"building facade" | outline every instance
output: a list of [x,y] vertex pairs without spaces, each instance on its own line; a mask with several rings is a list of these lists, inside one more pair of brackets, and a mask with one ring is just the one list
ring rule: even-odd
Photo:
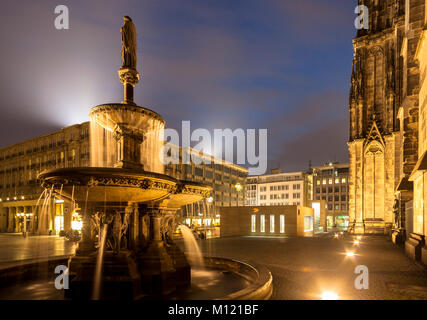
[[[45,170],[57,168],[72,167],[86,167],[91,165],[91,149],[90,128],[90,122],[79,124],[67,127],[53,133],[0,149],[0,232],[23,232],[49,234],[58,234],[63,230],[78,228],[81,224],[79,210],[75,205],[58,198],[47,196],[37,180],[38,174]],[[204,183],[212,187],[212,197],[207,201],[196,203],[181,209],[182,220],[190,225],[213,226],[220,224],[219,207],[244,205],[245,185],[248,170],[244,168],[213,157],[201,154],[189,148],[188,152],[205,160],[199,164],[193,161],[186,165],[180,161],[165,166],[165,173],[179,179],[188,180]],[[176,146],[181,158],[182,154],[182,149]]]
[[326,206],[327,224],[328,228],[334,227],[343,228],[347,228],[349,223],[348,204],[349,182],[349,163],[334,163],[330,162],[320,166],[316,166],[312,168],[313,178],[313,200],[316,201],[322,200],[326,202]]
[[350,108],[349,159],[350,164],[349,189],[349,205],[350,231],[357,233],[387,233],[398,225],[404,225],[404,215],[395,213],[404,209],[405,202],[410,200],[411,185],[406,182],[417,161],[418,131],[418,112],[419,68],[415,60],[415,53],[422,26],[419,22],[424,15],[424,2],[417,0],[395,0],[373,1],[359,0],[358,5],[366,5],[369,9],[369,28],[358,30],[353,42],[354,55],[349,104]]
[[278,169],[272,170],[272,174],[259,176],[249,176],[246,181],[246,206],[275,206],[294,205],[307,206],[309,200],[312,200],[312,176],[305,172],[295,172],[283,173]]
[[[19,232],[23,231],[49,233],[71,228],[73,219],[77,219],[70,204],[66,204],[59,199],[52,198],[46,201],[41,198],[43,190],[36,178],[41,171],[55,168],[89,166],[90,153],[89,142],[89,125],[87,121],[86,123],[70,126],[56,132],[7,147],[0,150],[0,232]],[[48,217],[42,222],[40,219],[43,207]]]
[[[414,193],[413,196],[413,217],[407,224],[408,238],[405,247],[410,256],[417,260],[421,260],[427,266],[427,247],[425,243],[427,232],[427,209],[425,205],[427,198],[427,184],[426,180],[427,166],[427,83],[426,79],[427,61],[427,14],[424,14],[424,20],[421,21],[423,26],[419,40],[415,57],[419,65],[420,72],[419,99],[418,108],[419,120],[418,161],[409,179],[413,184]],[[414,19],[414,23],[421,24],[420,19]],[[427,1],[423,0],[424,4],[424,9],[427,9]]]
[[[211,186],[213,190],[210,198],[203,201],[194,203],[186,206],[181,209],[182,218],[184,223],[190,226],[201,227],[214,227],[219,225],[221,220],[219,209],[221,207],[236,207],[245,205],[245,187],[248,170],[242,167],[200,152],[191,148],[184,149],[180,147],[174,146],[174,151],[176,159],[175,163],[168,164],[165,168],[165,173],[178,179],[194,181],[202,183]],[[183,151],[191,157],[184,157],[185,159],[189,159],[186,164],[183,160]]]

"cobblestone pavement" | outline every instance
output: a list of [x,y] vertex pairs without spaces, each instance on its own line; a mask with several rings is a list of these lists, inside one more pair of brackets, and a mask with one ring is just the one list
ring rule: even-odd
[[[406,257],[402,247],[396,247],[388,238],[380,236],[363,236],[359,246],[353,245],[353,237],[347,236],[337,239],[330,235],[311,238],[259,238],[249,237],[219,238],[199,241],[203,254],[208,255],[226,257],[262,264],[269,268],[273,275],[273,282],[274,288],[273,299],[319,299],[322,292],[327,291],[335,291],[341,299],[427,299],[427,270]],[[354,285],[356,277],[355,270],[356,265],[365,265],[369,271],[369,289],[357,290]],[[354,251],[355,257],[346,256],[346,251]]]
[[[353,244],[353,237],[347,236],[337,239],[330,235],[311,238],[271,238],[249,237],[216,238],[207,240],[197,240],[204,255],[226,257],[265,265],[272,272],[274,289],[273,299],[319,299],[322,292],[327,291],[334,291],[343,299],[427,299],[427,270],[411,260],[404,255],[403,248],[394,246],[388,238],[379,236],[363,236],[358,247]],[[45,236],[23,238],[22,235],[0,234],[0,267],[10,265],[13,261],[71,254],[75,253],[75,244],[59,237]],[[356,265],[366,265],[369,270],[369,290],[357,290],[354,286],[354,281],[357,276],[354,272]],[[355,257],[349,257],[345,255],[346,251],[354,251]],[[182,241],[178,241],[179,246],[183,246]]]
[[68,241],[61,237],[53,236],[30,236],[25,238],[20,234],[0,234],[0,268],[11,264],[15,261],[50,257],[51,256],[59,256],[63,255],[74,254],[76,245],[72,242]]

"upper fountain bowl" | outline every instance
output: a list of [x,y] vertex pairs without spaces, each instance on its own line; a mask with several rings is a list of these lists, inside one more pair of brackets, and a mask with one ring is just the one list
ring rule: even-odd
[[138,130],[141,134],[145,134],[157,131],[164,126],[165,121],[159,114],[149,109],[133,105],[120,103],[112,103],[110,104],[104,104],[93,107],[89,114],[90,118],[105,129],[111,132],[115,132],[117,128],[123,126],[133,130]]

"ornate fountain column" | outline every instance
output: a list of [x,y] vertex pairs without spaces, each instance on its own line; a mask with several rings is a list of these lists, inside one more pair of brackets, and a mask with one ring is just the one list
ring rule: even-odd
[[117,142],[117,161],[113,167],[120,168],[139,169],[143,170],[143,166],[140,162],[141,154],[141,146],[140,146],[143,141],[143,134],[141,133],[121,125],[117,125],[114,131],[114,137]]
[[135,68],[129,68],[123,67],[118,70],[120,80],[123,84],[124,88],[124,100],[121,102],[124,104],[136,105],[134,102],[134,86],[138,83],[139,79],[139,74],[136,70]]
[[160,207],[155,205],[147,207],[147,214],[149,215],[150,221],[149,243],[146,249],[139,252],[137,259],[138,269],[140,270],[142,283],[142,290],[146,293],[158,295],[166,295],[175,291],[176,285],[174,280],[175,272],[174,263],[165,246],[165,240],[162,233],[162,228],[164,221],[164,217],[169,213],[169,209]]
[[82,219],[82,237],[80,242],[76,251],[77,256],[87,255],[94,252],[95,250],[94,240],[92,236],[91,219],[91,215],[90,210],[86,209],[86,211],[83,216]]

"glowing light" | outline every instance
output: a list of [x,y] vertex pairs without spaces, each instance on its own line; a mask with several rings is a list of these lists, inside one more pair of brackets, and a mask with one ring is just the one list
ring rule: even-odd
[[212,203],[213,201],[213,197],[209,197],[208,200],[209,203]]
[[362,236],[357,236],[357,239],[360,240],[362,239]]
[[334,236],[335,238],[339,238],[339,234],[335,233]]
[[359,245],[360,244],[359,240],[354,240],[353,244],[355,245]]
[[243,188],[241,184],[239,183],[238,182],[235,186],[236,191],[238,192],[242,191],[242,187]]
[[82,223],[81,218],[78,213],[79,212],[74,211],[72,214],[72,218],[71,227],[74,231],[75,230],[81,231],[82,229]]
[[346,254],[348,257],[352,257],[355,256],[354,252],[347,252]]
[[216,214],[216,217],[219,218],[220,216],[220,214]]
[[56,202],[54,203],[64,203],[64,200],[60,199],[58,199],[54,201]]
[[76,230],[81,231],[82,229],[82,221],[72,221],[71,226],[73,230]]
[[15,195],[14,200],[17,200],[17,197]]
[[339,298],[337,294],[335,292],[331,291],[326,291],[321,294],[322,301],[323,300],[339,300]]
[[10,200],[9,197],[5,200],[9,201]]
[[23,196],[21,196],[21,199],[24,200],[26,198]]

